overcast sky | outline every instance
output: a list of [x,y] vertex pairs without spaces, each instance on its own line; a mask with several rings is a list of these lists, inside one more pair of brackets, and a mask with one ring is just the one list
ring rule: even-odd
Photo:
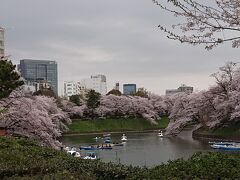
[[1,0],[0,7],[0,26],[6,28],[6,54],[10,54],[14,63],[19,63],[19,59],[39,59],[54,60],[58,62],[59,80],[59,93],[63,94],[63,81],[68,80],[78,80],[89,77],[95,74],[105,74],[107,78],[108,90],[112,89],[115,82],[126,83],[136,83],[138,87],[143,87],[152,92],[159,94],[164,94],[166,89],[172,89],[177,87],[182,84],[186,84],[192,86],[197,90],[207,89],[214,82],[210,74],[217,71],[219,67],[224,65],[228,61],[239,61],[239,49],[232,49],[230,42],[210,51],[206,51],[203,47],[186,45],[180,44],[179,42],[167,39],[163,33],[157,28],[158,24],[166,25],[170,25],[176,21],[174,17],[160,9],[149,0],[58,0]]

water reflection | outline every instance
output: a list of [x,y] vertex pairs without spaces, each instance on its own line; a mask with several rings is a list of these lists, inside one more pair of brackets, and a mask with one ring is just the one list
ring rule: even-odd
[[[180,135],[176,137],[162,138],[157,136],[157,133],[131,133],[127,134],[128,140],[124,146],[118,147],[114,147],[113,150],[100,150],[96,151],[101,160],[105,162],[112,162],[138,166],[152,166],[167,162],[169,160],[173,160],[179,158],[187,158],[196,152],[203,151],[210,151],[210,148],[207,142],[192,139],[191,134],[191,130],[184,130]],[[89,145],[99,143],[94,139],[97,135],[88,135],[86,136],[67,136],[62,138],[61,140],[65,145],[78,147],[81,145]],[[112,134],[111,138],[114,141],[120,141],[122,134]]]

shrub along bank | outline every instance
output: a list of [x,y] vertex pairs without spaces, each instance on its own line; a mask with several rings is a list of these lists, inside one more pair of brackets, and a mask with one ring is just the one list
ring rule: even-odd
[[157,120],[157,125],[152,124],[148,121],[142,118],[131,118],[123,119],[125,118],[107,119],[87,120],[73,120],[72,124],[69,125],[69,129],[68,133],[77,133],[98,132],[103,132],[108,131],[112,132],[123,131],[136,131],[151,130],[162,129],[166,128],[170,120],[166,117],[164,117],[159,120]]
[[85,179],[106,179],[104,180],[112,179],[170,179],[240,179],[240,174],[239,170],[240,166],[240,154],[234,154],[208,153],[204,154],[200,153],[194,155],[188,160],[179,159],[151,168],[144,168],[112,164],[113,163],[104,163],[98,160],[84,160],[70,156],[63,152],[38,146],[34,142],[24,139],[0,138],[0,179]]
[[193,134],[194,137],[211,138],[223,139],[236,140],[240,141],[240,121],[239,123],[233,124],[227,125],[229,126],[222,127],[215,129],[210,129],[203,127],[200,128],[194,131]]

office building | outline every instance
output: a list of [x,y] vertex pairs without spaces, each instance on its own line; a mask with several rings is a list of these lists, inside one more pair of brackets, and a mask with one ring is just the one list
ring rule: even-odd
[[0,57],[4,56],[5,54],[4,38],[4,29],[0,27]]
[[64,84],[64,96],[69,98],[70,96],[75,95],[80,95],[83,97],[85,97],[88,91],[92,89],[101,94],[102,95],[106,95],[107,92],[106,77],[105,75],[94,75],[89,78],[83,79],[79,81],[76,82],[72,81],[65,81]]
[[37,91],[42,90],[42,91],[50,88],[50,83],[49,85],[48,81],[44,80],[36,82],[30,81],[28,81],[24,80],[24,83],[23,88],[25,91],[33,93]]
[[88,90],[92,89],[101,94],[101,95],[105,95],[107,94],[107,90],[106,77],[105,75],[94,75],[92,76],[91,77],[91,78],[84,79],[79,82],[79,86],[82,87],[84,87],[84,89],[88,89]]
[[56,95],[58,95],[58,76],[57,65],[56,61],[41,60],[23,59],[24,60],[20,60],[20,64],[18,67],[22,77],[23,77],[28,85],[32,85],[37,86],[38,84],[40,85],[43,83],[41,82],[47,83],[49,87],[53,90]]
[[123,84],[123,94],[126,95],[132,95],[136,93],[136,84]]
[[191,94],[193,91],[193,87],[189,86],[187,86],[184,84],[183,84],[177,89],[181,92],[184,92],[188,94]]
[[120,90],[120,86],[118,81],[115,85],[114,89],[119,91]]
[[191,94],[193,91],[193,87],[189,86],[187,86],[184,84],[183,84],[177,89],[170,89],[166,90],[166,95],[173,95],[177,93],[184,92],[188,94]]
[[173,95],[178,93],[181,92],[177,89],[167,89],[165,93],[167,96]]
[[77,90],[76,83],[72,81],[65,81],[64,84],[64,95],[65,97],[69,97],[73,95],[76,95],[77,94]]

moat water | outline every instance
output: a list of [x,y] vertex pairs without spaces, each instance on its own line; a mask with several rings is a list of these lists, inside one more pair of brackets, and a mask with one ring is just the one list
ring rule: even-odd
[[[165,163],[170,160],[174,160],[180,158],[188,158],[197,152],[201,152],[212,151],[207,141],[197,140],[193,139],[191,134],[193,130],[189,129],[186,129],[177,136],[175,137],[164,137],[162,138],[157,136],[157,132],[153,133],[126,133],[128,140],[123,146],[115,147],[111,150],[97,150],[95,151],[99,158],[104,162],[109,162],[120,163],[128,165],[139,166],[147,166],[149,167]],[[83,145],[101,144],[103,140],[97,141],[94,139],[97,135],[82,135],[80,136],[66,136],[61,139],[62,143],[67,146],[74,147],[79,147]],[[122,134],[111,134],[111,138],[113,142],[116,141],[120,142]],[[79,152],[82,154],[86,154],[86,151],[82,150]]]

